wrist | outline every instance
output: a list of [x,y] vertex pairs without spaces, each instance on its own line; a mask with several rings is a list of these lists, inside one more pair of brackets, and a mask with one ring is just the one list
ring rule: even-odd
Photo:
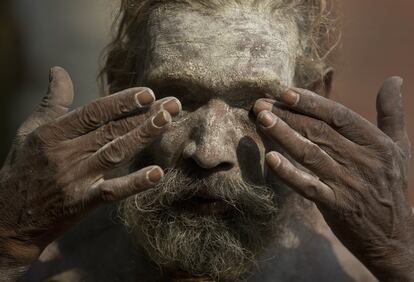
[[362,260],[369,270],[382,282],[414,282],[414,243],[409,244],[400,242],[393,241],[387,247],[382,254],[368,259]]
[[[0,210],[0,281],[16,281],[26,273],[32,263],[37,259],[41,252],[39,247],[29,244],[23,240],[19,240],[14,225],[5,220],[12,217],[8,213],[7,205],[1,203],[11,200],[1,194],[0,195],[0,206],[6,207],[2,210]],[[0,191],[5,191],[12,186],[10,179],[10,175],[3,167],[0,171]]]

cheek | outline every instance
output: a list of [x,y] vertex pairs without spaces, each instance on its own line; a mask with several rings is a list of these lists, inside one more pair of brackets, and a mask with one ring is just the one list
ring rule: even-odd
[[177,163],[182,156],[182,152],[185,146],[189,142],[190,138],[190,134],[192,126],[192,120],[190,116],[185,117],[173,122],[170,127],[161,137],[154,145],[151,149],[152,159],[154,159],[155,163],[164,167],[170,167],[174,164]]
[[[236,158],[236,167],[227,173],[236,173],[249,180],[255,183],[262,183],[264,178],[264,157],[266,150],[266,139],[257,130],[254,119],[249,117],[246,110],[234,109],[229,113],[231,122],[228,127],[226,139],[231,140],[231,144],[227,142],[224,146],[228,146],[228,150],[232,150]],[[170,128],[154,145],[150,150],[151,158],[155,163],[164,167],[174,167],[180,164],[183,159],[182,153],[184,149],[194,138],[192,134],[206,118],[206,114],[193,113],[186,115],[173,123]]]

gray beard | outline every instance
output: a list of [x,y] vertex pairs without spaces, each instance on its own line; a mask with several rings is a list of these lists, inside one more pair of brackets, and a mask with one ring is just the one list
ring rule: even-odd
[[[211,177],[196,180],[185,175],[180,170],[172,170],[167,172],[163,180],[154,188],[130,198],[123,202],[120,211],[121,218],[130,231],[134,241],[145,249],[149,257],[164,270],[171,271],[183,271],[194,276],[203,276],[222,281],[233,281],[246,276],[255,264],[256,258],[274,239],[278,233],[278,214],[276,206],[276,196],[273,190],[265,186],[256,186],[239,179],[225,179],[221,177]],[[198,190],[207,188],[233,208],[230,217],[218,217],[211,215],[202,215],[177,208],[182,200],[191,198]]]

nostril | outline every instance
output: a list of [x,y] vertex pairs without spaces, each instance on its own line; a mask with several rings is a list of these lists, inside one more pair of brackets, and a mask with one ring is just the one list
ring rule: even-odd
[[218,162],[213,162],[215,161],[208,162],[205,160],[203,161],[193,156],[193,157],[187,160],[188,162],[189,167],[196,168],[200,168],[204,170],[207,170],[211,172],[216,171],[226,171],[231,169],[235,165],[231,162],[226,161]]
[[219,164],[214,168],[215,170],[224,171],[231,170],[229,169],[233,168],[233,164],[229,162],[223,162]]

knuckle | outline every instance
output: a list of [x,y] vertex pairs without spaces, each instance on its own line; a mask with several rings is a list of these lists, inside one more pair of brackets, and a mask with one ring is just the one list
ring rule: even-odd
[[386,136],[378,136],[377,135],[376,142],[367,147],[372,150],[372,153],[378,156],[378,158],[384,162],[388,162],[394,159],[399,155],[398,150],[397,150],[395,145],[391,139]]
[[45,139],[42,130],[36,129],[28,135],[27,136],[27,141],[33,144],[40,144],[45,143]]
[[100,145],[102,146],[107,143],[112,141],[115,139],[116,133],[115,126],[113,122],[111,122],[109,123],[103,127],[102,127],[97,130],[98,136],[98,141],[99,139],[101,143]]
[[319,108],[318,98],[316,94],[310,91],[307,90],[302,93],[306,95],[304,95],[299,103],[301,103],[304,109],[309,112],[316,112]]
[[311,140],[316,140],[320,138],[321,137],[325,138],[328,133],[329,128],[328,127],[324,122],[314,121],[309,125],[308,130],[306,130],[305,137]]
[[301,158],[301,160],[304,165],[313,166],[317,165],[321,163],[320,149],[317,145],[313,143],[309,143],[304,149]]
[[351,119],[350,111],[344,107],[342,106],[338,106],[338,107],[331,111],[331,120],[333,125],[339,128],[344,127],[350,123]]
[[116,144],[112,144],[103,149],[102,151],[98,153],[98,159],[101,165],[105,167],[114,167],[119,165],[124,161],[125,157],[125,153],[122,147],[117,142]]
[[138,141],[139,140],[141,144],[147,144],[151,142],[152,142],[153,138],[154,138],[153,135],[151,128],[150,130],[151,125],[145,125],[147,126],[142,126],[140,129],[136,131],[136,137]]
[[117,121],[116,124],[117,131],[123,132],[124,133],[129,131],[135,128],[141,124],[143,116],[133,116],[131,117],[130,117],[123,119]]
[[395,183],[400,180],[404,178],[404,174],[399,165],[394,162],[393,162],[385,168],[383,168],[385,178],[387,181],[388,185]]
[[113,188],[108,186],[109,185],[104,185],[100,190],[100,197],[103,202],[107,202],[107,203],[116,201],[118,198],[118,196]]
[[386,150],[390,150],[394,151],[395,146],[396,147],[394,142],[391,138],[386,135],[383,135],[379,134],[379,136],[377,138],[378,143],[383,146]]
[[121,115],[130,113],[133,108],[135,108],[136,107],[131,105],[135,105],[135,101],[134,101],[131,99],[130,98],[127,102],[126,99],[120,99],[122,100],[117,100],[119,101],[115,104],[115,108],[114,110],[117,114]]
[[122,115],[129,113],[134,110],[137,109],[137,102],[135,96],[136,93],[146,90],[149,92],[153,92],[148,88],[138,87],[137,88],[133,88],[125,90],[109,97],[108,106],[109,104],[112,108],[111,109],[115,114]]
[[106,121],[105,117],[104,112],[101,105],[97,102],[95,101],[90,104],[84,108],[80,110],[79,114],[78,114],[80,121],[80,122],[84,127],[89,128],[97,127]]
[[291,123],[289,122],[293,122],[293,124],[296,120],[296,115],[289,111],[285,110],[281,110],[277,109],[275,114],[280,118],[286,122]]
[[319,194],[319,188],[318,184],[314,181],[310,181],[304,192],[307,198],[310,199],[317,199]]
[[53,137],[51,133],[51,129],[46,127],[47,126],[41,126],[33,131],[24,138],[27,145],[28,144],[34,148],[40,148],[46,146],[50,142]]

